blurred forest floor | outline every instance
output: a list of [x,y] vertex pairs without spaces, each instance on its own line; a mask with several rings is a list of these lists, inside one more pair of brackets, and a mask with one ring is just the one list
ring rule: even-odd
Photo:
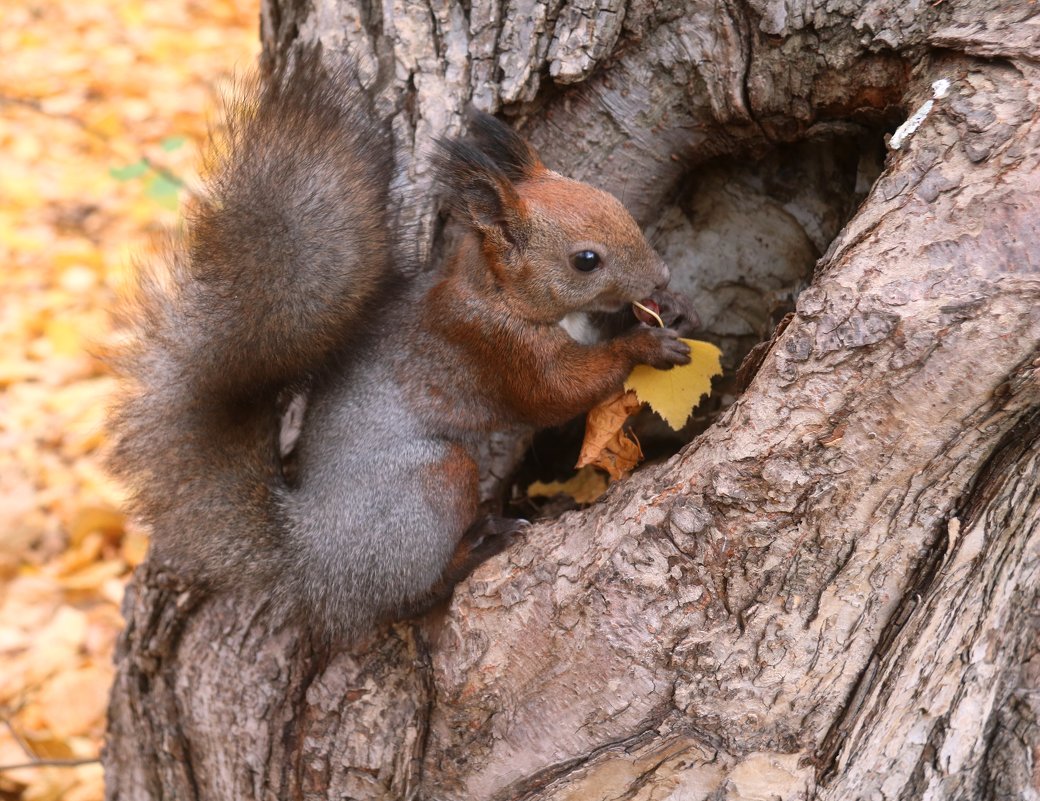
[[231,74],[249,69],[258,51],[258,0],[0,0],[0,277],[0,725],[0,801],[89,801],[103,797],[101,770],[97,763],[10,768],[31,761],[95,760],[101,747],[113,648],[122,622],[118,607],[131,569],[143,558],[147,538],[120,515],[120,490],[103,474],[103,413],[114,382],[93,352],[115,335],[108,311],[132,266],[132,255],[146,259],[151,235],[176,222],[179,197],[196,183],[199,155],[220,89],[226,88]]

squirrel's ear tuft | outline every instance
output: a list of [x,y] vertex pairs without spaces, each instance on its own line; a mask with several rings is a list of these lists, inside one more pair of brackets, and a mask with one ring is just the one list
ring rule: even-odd
[[473,228],[501,246],[516,245],[524,239],[525,219],[523,204],[515,187],[505,172],[471,141],[442,139],[437,141],[437,152],[434,159],[440,181],[448,188],[448,196],[454,211]]
[[468,115],[468,137],[475,147],[495,163],[511,181],[518,181],[533,177],[546,169],[529,143],[508,125],[490,115],[472,108]]

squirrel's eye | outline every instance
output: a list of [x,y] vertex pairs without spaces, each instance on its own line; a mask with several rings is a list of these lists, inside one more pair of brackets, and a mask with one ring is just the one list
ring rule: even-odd
[[572,264],[575,269],[584,272],[588,272],[597,268],[601,262],[601,258],[596,252],[589,250],[584,250],[572,256]]

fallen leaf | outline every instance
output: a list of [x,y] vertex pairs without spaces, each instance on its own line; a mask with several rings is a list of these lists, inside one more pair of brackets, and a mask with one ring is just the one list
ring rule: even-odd
[[67,576],[92,566],[101,556],[104,540],[102,534],[96,531],[91,531],[68,548],[61,556],[57,565],[51,568],[57,576]]
[[622,429],[628,417],[640,408],[641,404],[634,392],[622,390],[616,395],[589,411],[586,420],[586,430],[582,449],[575,467],[581,468],[589,465],[602,468],[615,480],[625,477],[642,460],[643,456],[639,443],[633,436]]
[[77,782],[76,776],[70,771],[57,767],[36,769],[39,771],[22,797],[22,801],[64,801],[70,790],[74,788]]
[[40,630],[28,655],[27,675],[28,683],[39,682],[75,663],[87,629],[87,617],[84,612],[66,605],[59,608],[49,623]]
[[85,540],[89,534],[99,534],[105,542],[113,543],[118,542],[124,531],[126,520],[124,515],[115,509],[95,506],[85,506],[77,510],[68,527],[70,546],[77,546]]
[[54,319],[47,324],[45,335],[55,354],[67,356],[80,354],[83,350],[80,330],[72,321],[63,319]]
[[99,593],[100,597],[112,604],[118,609],[122,604],[127,582],[129,577],[113,577],[108,579],[101,585]]
[[608,484],[607,477],[590,465],[582,468],[573,476],[565,481],[542,482],[538,481],[532,483],[527,490],[528,497],[534,498],[539,497],[550,498],[561,494],[569,496],[580,504],[591,504],[596,500],[606,491]]
[[[62,606],[60,588],[53,577],[35,574],[23,567],[21,573],[6,584],[0,609],[0,623],[31,631],[36,639],[42,636],[44,627],[49,625],[58,609]],[[0,671],[0,683],[5,676],[4,671]]]
[[116,167],[110,168],[109,173],[112,177],[119,181],[128,181],[143,176],[148,172],[149,168],[144,160],[138,160],[137,162],[123,167]]
[[721,351],[711,343],[682,339],[690,348],[692,361],[686,365],[676,366],[668,370],[660,370],[644,365],[636,366],[625,383],[625,388],[634,392],[642,402],[646,402],[673,430],[680,430],[702,398],[711,392],[711,377],[722,374]]
[[100,591],[108,580],[122,575],[128,568],[121,558],[112,560],[99,561],[59,579],[62,588],[68,591]]
[[170,152],[180,148],[186,143],[186,138],[182,136],[172,136],[166,138],[161,141],[160,145],[164,151]]
[[89,665],[57,674],[45,684],[37,697],[37,703],[41,706],[40,716],[47,729],[60,738],[93,733],[102,725],[107,704],[109,687],[112,679],[112,669],[97,665]]
[[102,766],[98,764],[80,765],[73,770],[76,776],[76,786],[70,789],[61,801],[96,801],[104,797],[104,778]]
[[122,541],[121,550],[121,555],[124,561],[131,567],[135,567],[144,561],[148,549],[149,541],[147,535],[138,530],[130,530],[125,535]]
[[[95,606],[88,611],[88,624],[82,646],[83,654],[97,664],[107,664],[111,657],[116,639],[123,628],[123,619],[118,606],[110,603],[102,603]],[[122,596],[122,583],[120,583],[120,601]]]
[[[19,732],[27,745],[32,757],[42,759],[74,759],[76,755],[66,738],[48,733],[43,735],[31,732]],[[22,762],[27,755],[22,753]]]

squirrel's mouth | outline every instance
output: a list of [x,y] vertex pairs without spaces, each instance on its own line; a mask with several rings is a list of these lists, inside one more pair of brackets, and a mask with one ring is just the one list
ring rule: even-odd
[[642,295],[637,297],[629,298],[618,295],[600,299],[593,311],[604,313],[611,313],[620,312],[631,307],[633,301],[640,300],[646,296]]

